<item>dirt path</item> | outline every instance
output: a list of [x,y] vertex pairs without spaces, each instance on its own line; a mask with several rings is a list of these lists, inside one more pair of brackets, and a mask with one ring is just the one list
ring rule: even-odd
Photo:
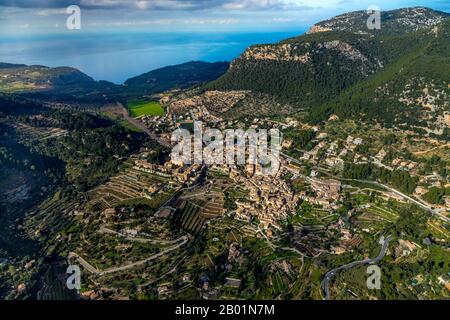
[[415,155],[419,155],[428,153],[435,150],[447,147],[450,147],[450,143],[443,145],[434,147],[434,148],[429,149],[424,151],[414,152],[413,154]]

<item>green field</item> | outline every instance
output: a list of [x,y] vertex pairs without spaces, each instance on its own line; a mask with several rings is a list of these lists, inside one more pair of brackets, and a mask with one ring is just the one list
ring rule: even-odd
[[40,89],[36,85],[27,83],[24,83],[16,81],[17,82],[7,83],[0,83],[0,92],[6,92],[8,93],[25,91],[30,90],[36,90]]
[[138,117],[144,115],[156,116],[160,116],[165,114],[165,112],[161,105],[156,102],[152,101],[149,102],[145,101],[134,100],[128,102],[127,105],[130,112],[133,117]]

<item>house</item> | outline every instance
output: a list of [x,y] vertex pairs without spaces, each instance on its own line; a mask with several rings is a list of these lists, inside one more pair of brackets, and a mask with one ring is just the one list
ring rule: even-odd
[[376,158],[380,160],[381,161],[386,157],[387,153],[384,149],[381,149],[375,157]]
[[440,284],[444,285],[446,289],[450,292],[450,282],[446,281],[441,275],[439,278],[438,276],[438,280]]
[[336,115],[334,114],[330,116],[328,120],[331,121],[335,121],[339,120],[339,117]]
[[450,197],[446,197],[444,198],[445,204],[445,206],[448,208],[450,208]]
[[202,297],[206,300],[212,300],[217,299],[218,295],[219,295],[219,291],[215,289],[213,289],[209,291],[203,293]]
[[157,289],[158,291],[158,295],[161,296],[169,293],[171,290],[172,285],[169,283],[164,283],[160,285],[159,285]]
[[166,218],[170,217],[171,213],[172,213],[171,209],[167,208],[163,208],[160,212],[159,210],[158,217],[162,218]]
[[228,277],[225,279],[225,283],[224,285],[229,287],[238,288],[241,286],[241,281],[242,280]]
[[413,243],[407,240],[400,239],[399,242],[399,246],[398,251],[400,251],[401,255],[406,256],[416,249],[416,245]]
[[284,141],[283,139],[282,148],[288,149],[292,146],[293,140],[289,139],[285,139]]
[[348,136],[346,140],[347,145],[348,144],[351,144],[353,142],[354,138],[352,136]]
[[322,180],[314,178],[315,179],[311,179],[311,186],[312,188],[316,193],[319,198],[334,200],[337,200],[339,197],[339,192],[341,188],[341,184],[340,181],[329,179],[331,180]]
[[414,192],[414,193],[420,196],[421,195],[422,195],[428,192],[429,191],[425,188],[421,186],[417,186]]
[[182,278],[182,281],[186,283],[188,282],[192,282],[191,277],[189,274],[184,274]]
[[19,293],[19,294],[25,291],[27,288],[25,283],[22,283],[18,285],[17,289],[17,293]]
[[133,229],[126,229],[125,228],[124,233],[132,237],[136,237],[138,235],[138,231]]
[[108,208],[103,211],[103,216],[108,219],[109,218],[113,217],[114,215],[115,217],[116,212],[115,208]]

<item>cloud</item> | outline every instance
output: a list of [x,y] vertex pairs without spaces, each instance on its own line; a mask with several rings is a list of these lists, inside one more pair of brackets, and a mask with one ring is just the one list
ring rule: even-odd
[[149,20],[124,21],[106,22],[92,22],[87,25],[92,26],[99,27],[97,26],[108,27],[115,27],[134,26],[138,26],[161,25],[159,26],[168,25],[191,25],[225,25],[236,24],[240,22],[238,19],[153,19]]
[[26,8],[39,8],[43,9],[54,8],[62,8],[71,5],[77,5],[85,9],[107,9],[126,8],[140,10],[191,10],[214,9],[237,10],[253,10],[276,9],[291,7],[294,3],[287,0],[45,0],[41,1],[29,0],[0,0],[0,6]]
[[10,7],[27,8],[57,8],[66,7],[72,4],[80,2],[81,1],[59,0],[45,0],[41,1],[27,0],[0,0],[0,6]]
[[61,15],[67,15],[66,9],[64,8],[45,8],[47,9],[43,9],[36,12],[36,15],[42,16]]
[[[348,11],[365,7],[370,4],[370,0],[264,0],[0,0],[0,6],[4,7],[50,9],[51,8],[64,8],[70,5],[77,5],[84,9],[125,9],[139,11],[153,10],[154,11],[200,11],[204,10],[245,11],[283,10],[288,11],[293,11],[319,9],[321,8],[331,10],[336,9]],[[438,9],[449,8],[449,0],[378,0],[378,4],[383,8],[413,6],[421,4]]]
[[279,17],[281,18],[272,18],[272,21],[275,22],[286,23],[294,21],[294,19],[292,18],[285,18]]
[[224,3],[220,6],[225,9],[236,10],[252,10],[258,9],[256,10],[267,9],[279,9],[284,7],[288,4],[284,1],[278,0],[233,0],[231,1],[223,1]]

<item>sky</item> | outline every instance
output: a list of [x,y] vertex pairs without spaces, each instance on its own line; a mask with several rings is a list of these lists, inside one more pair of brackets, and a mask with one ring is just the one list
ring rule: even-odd
[[[406,7],[425,6],[435,9],[450,12],[450,0],[301,0],[41,0],[0,0],[0,34],[13,37],[17,34],[48,34],[64,32],[109,32],[134,31],[138,30],[160,32],[227,32],[231,31],[254,32],[294,30],[301,27],[310,26],[316,22],[329,18],[341,13],[358,10],[365,10],[371,5],[375,5],[384,10]],[[81,10],[81,30],[67,30],[66,21],[69,16],[66,10],[69,5],[78,5]]]

